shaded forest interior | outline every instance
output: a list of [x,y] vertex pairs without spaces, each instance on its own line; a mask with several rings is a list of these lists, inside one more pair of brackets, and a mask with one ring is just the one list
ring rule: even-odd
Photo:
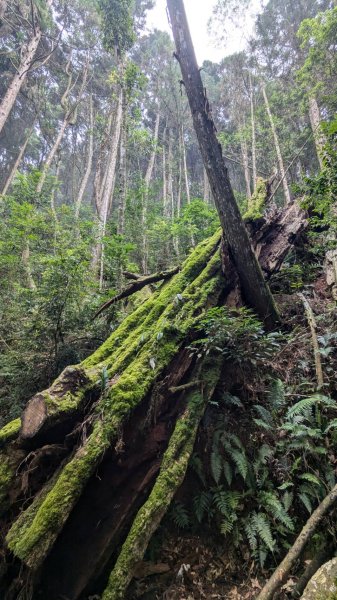
[[146,27],[153,0],[0,0],[0,165],[0,354],[0,596],[6,600],[94,600],[212,598],[334,600],[337,596],[336,524],[337,364],[337,189],[336,2],[268,0],[254,14],[247,0],[217,0],[210,9],[210,32],[224,48],[231,29],[246,31],[250,21],[256,22],[243,49],[214,62],[197,63],[183,0],[167,0],[166,12],[172,34]]

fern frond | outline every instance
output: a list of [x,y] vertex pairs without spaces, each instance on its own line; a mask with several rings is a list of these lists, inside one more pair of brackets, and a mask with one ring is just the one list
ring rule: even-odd
[[177,502],[173,505],[171,513],[171,517],[174,523],[177,527],[181,529],[185,529],[189,527],[190,523],[190,518],[188,512],[182,503],[178,502]]
[[232,450],[230,455],[233,461],[234,462],[238,472],[242,477],[244,481],[246,480],[248,472],[248,462],[246,457],[245,454],[244,454],[237,450]]
[[206,481],[204,473],[204,466],[202,461],[198,454],[194,453],[196,454],[193,454],[190,460],[190,466],[194,471],[197,475],[204,486],[206,485]]
[[301,479],[320,487],[322,486],[322,483],[314,474],[310,473],[304,473],[299,476],[300,478]]
[[243,408],[244,406],[242,402],[239,398],[228,393],[226,393],[223,397],[223,401],[224,401],[226,405],[232,405],[239,408]]
[[236,514],[234,512],[230,517],[222,521],[220,528],[220,530],[223,535],[227,535],[233,531],[234,525],[238,518]]
[[297,415],[305,415],[314,407],[318,405],[322,405],[326,407],[336,408],[336,403],[330,398],[326,396],[317,394],[301,400],[291,407],[289,409],[287,413],[287,418],[290,419],[294,418]]
[[301,501],[309,513],[310,514],[311,514],[313,510],[312,505],[310,499],[307,494],[303,493],[299,493],[298,496]]
[[273,417],[271,413],[268,409],[261,405],[254,405],[254,409],[257,413],[262,421],[271,426],[273,425],[273,421],[274,421]]
[[258,419],[254,418],[253,420],[255,424],[259,427],[264,429],[267,431],[271,431],[273,427],[272,426],[272,425],[267,423],[261,419]]
[[292,505],[294,499],[294,495],[293,492],[287,491],[286,491],[283,496],[282,500],[285,510],[288,512]]
[[274,493],[270,492],[261,492],[259,495],[259,499],[262,507],[275,519],[284,525],[288,530],[293,531],[294,529],[294,524],[283,505],[279,499]]
[[337,427],[337,419],[333,419],[329,424],[324,431],[324,434],[326,434],[332,429],[336,429]]
[[214,450],[211,454],[211,472],[215,482],[217,484],[219,483],[222,471],[222,458],[220,454],[216,451]]
[[197,521],[201,523],[203,519],[205,514],[209,512],[212,501],[212,494],[207,491],[201,491],[198,495],[194,497],[193,502],[193,506]]
[[273,380],[268,396],[268,400],[271,410],[277,410],[281,408],[285,405],[286,401],[284,383],[279,379],[275,379],[277,380]]
[[264,543],[269,549],[271,551],[273,551],[275,546],[275,542],[272,535],[270,525],[267,516],[263,513],[259,512],[252,515],[252,521],[256,529],[257,534]]
[[247,536],[248,542],[251,549],[251,550],[255,551],[257,548],[257,531],[256,527],[251,518],[245,522],[244,529]]
[[233,478],[233,474],[231,466],[227,461],[224,461],[223,466],[223,470],[226,481],[229,487],[230,486],[231,486]]

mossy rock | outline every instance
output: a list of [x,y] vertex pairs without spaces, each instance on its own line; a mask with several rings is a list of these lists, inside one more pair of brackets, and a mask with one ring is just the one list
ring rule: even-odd
[[322,566],[311,579],[304,592],[300,600],[337,600],[337,558],[334,558]]

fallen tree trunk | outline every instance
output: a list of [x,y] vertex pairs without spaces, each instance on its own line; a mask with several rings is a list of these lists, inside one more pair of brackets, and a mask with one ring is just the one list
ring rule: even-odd
[[[105,593],[105,598],[118,598],[132,577],[135,561],[141,559],[148,542],[184,476],[199,421],[212,388],[208,381],[213,369],[200,373],[189,348],[196,334],[195,325],[208,308],[223,304],[232,294],[240,303],[240,295],[236,277],[227,254],[219,251],[221,235],[218,231],[212,238],[201,243],[186,260],[179,272],[168,280],[122,322],[103,345],[79,366],[67,368],[50,388],[31,399],[21,418],[0,431],[0,442],[2,457],[0,472],[0,497],[3,513],[2,520],[4,567],[0,581],[0,592],[5,599],[17,598],[28,581],[35,596],[56,600],[63,596],[75,600],[87,594]],[[278,215],[274,224],[266,220],[259,223],[263,230],[252,231],[252,242],[259,238],[262,269],[269,275],[281,265],[281,258],[297,238],[293,227],[291,236],[286,224],[289,208]],[[158,490],[164,485],[166,501],[160,510],[156,502]],[[200,390],[204,390],[204,399],[192,414],[190,400],[200,396]],[[305,215],[298,211],[297,234],[305,227]],[[190,436],[182,436],[177,447],[175,440],[188,421]],[[146,517],[143,530],[137,526],[141,515]]]

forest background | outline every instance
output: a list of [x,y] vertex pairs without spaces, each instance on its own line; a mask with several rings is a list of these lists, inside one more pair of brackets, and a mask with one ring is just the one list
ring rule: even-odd
[[[31,394],[48,385],[67,364],[77,363],[101,343],[124,314],[120,306],[105,319],[92,321],[96,308],[123,286],[123,270],[149,274],[181,262],[193,246],[216,230],[218,219],[199,152],[172,42],[167,33],[156,30],[149,33],[144,29],[146,12],[154,3],[138,0],[134,7],[135,35],[119,23],[118,42],[126,54],[121,61],[115,42],[104,37],[104,2],[76,1],[70,3],[54,2],[50,11],[43,1],[35,2],[32,13],[29,3],[18,1],[1,3],[1,98],[13,107],[1,114],[1,222],[0,273],[1,420],[15,417]],[[257,18],[255,30],[247,50],[228,56],[217,64],[206,60],[201,71],[237,198],[243,213],[259,178],[268,178],[274,173],[279,184],[273,199],[278,203],[288,200],[305,181],[319,172],[326,135],[320,128],[321,121],[330,122],[328,134],[334,132],[336,57],[334,51],[337,11],[329,1],[292,2],[271,0]],[[244,7],[219,2],[213,18],[213,29],[227,31],[223,23],[240,20]],[[293,284],[301,289],[301,265],[292,264]],[[116,24],[124,16],[115,2]]]

